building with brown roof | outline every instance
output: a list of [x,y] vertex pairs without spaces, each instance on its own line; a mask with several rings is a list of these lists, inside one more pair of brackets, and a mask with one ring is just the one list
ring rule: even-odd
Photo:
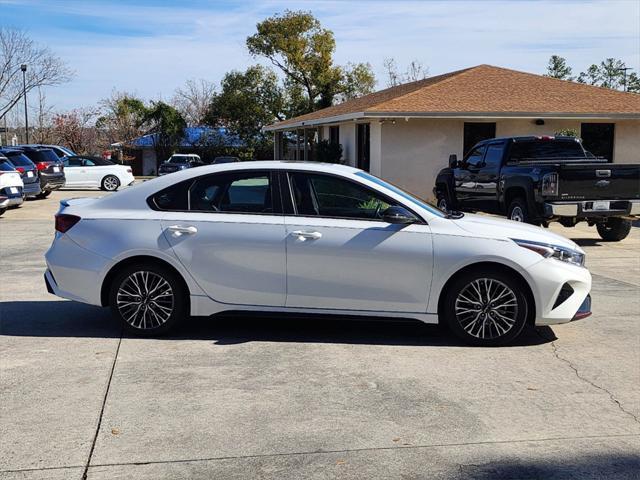
[[446,165],[449,154],[455,153],[460,157],[468,151],[474,143],[485,138],[520,135],[553,135],[562,130],[574,130],[581,136],[587,149],[614,162],[640,162],[640,95],[592,86],[486,65],[469,68],[390,88],[269,126],[267,130],[275,133],[275,159],[313,160],[315,156],[314,144],[321,138],[342,144],[344,162],[367,170],[426,198],[430,197],[435,176],[440,169]]

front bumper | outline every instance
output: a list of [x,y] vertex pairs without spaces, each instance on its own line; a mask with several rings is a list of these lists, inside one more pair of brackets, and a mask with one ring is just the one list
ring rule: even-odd
[[[530,276],[536,307],[535,325],[549,325],[567,323],[589,315],[582,315],[590,312],[591,303],[589,297],[592,281],[590,272],[585,268],[572,265],[558,260],[547,258],[526,269],[526,274]],[[570,286],[572,292],[560,302],[558,300],[563,290]]]
[[544,204],[544,216],[548,218],[553,217],[572,217],[585,218],[589,217],[628,216],[640,216],[640,200],[606,200],[609,204],[609,209],[601,210],[594,209],[594,201],[590,200],[585,201],[549,202]]

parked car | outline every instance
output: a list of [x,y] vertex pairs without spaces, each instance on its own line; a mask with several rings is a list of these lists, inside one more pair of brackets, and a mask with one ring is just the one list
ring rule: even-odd
[[100,157],[88,156],[71,156],[64,158],[66,181],[65,187],[97,187],[107,191],[115,191],[122,185],[126,186],[131,184],[135,181],[131,167],[123,165],[116,164]]
[[51,191],[59,189],[65,185],[65,181],[64,166],[62,162],[52,150],[47,148],[33,147],[20,147],[19,149],[35,164],[38,171],[41,189],[41,192],[38,198],[45,198],[50,195]]
[[26,144],[17,146],[20,147],[43,148],[52,150],[56,154],[58,158],[63,158],[69,156],[73,156],[78,155],[74,151],[66,147],[58,145],[34,144]]
[[442,210],[478,211],[505,215],[512,220],[537,225],[557,221],[568,228],[582,221],[595,226],[602,239],[609,241],[620,241],[628,235],[632,220],[640,217],[640,164],[613,164],[604,159],[598,159],[584,149],[580,140],[572,137],[546,137],[529,136],[490,139],[480,142],[459,162],[454,154],[450,158],[450,165],[438,174],[434,191]]
[[526,324],[546,325],[567,322],[590,315],[591,274],[584,266],[584,252],[572,241],[537,227],[484,216],[449,215],[365,171],[341,165],[265,161],[232,163],[190,169],[143,183],[99,199],[82,198],[62,201],[56,220],[57,235],[46,255],[47,268],[45,279],[48,290],[58,296],[95,305],[109,306],[128,331],[144,335],[164,334],[188,315],[206,316],[230,310],[413,318],[428,323],[446,322],[456,334],[469,343],[488,346],[509,343],[519,336]]
[[19,150],[7,149],[0,149],[0,153],[6,156],[8,160],[20,174],[24,185],[23,190],[23,197],[28,198],[37,197],[41,192],[40,182],[37,169],[34,163]]
[[234,162],[238,162],[241,160],[237,157],[231,156],[217,156],[219,157],[215,157],[212,163],[213,164],[229,163]]
[[160,165],[158,172],[159,176],[171,173],[190,168],[202,166],[204,165],[199,155],[193,154],[173,154],[167,161]]
[[19,172],[17,172],[13,166],[5,156],[0,155],[0,196],[4,198],[4,200],[0,199],[0,215],[4,213],[8,207],[18,206],[23,203],[23,182]]

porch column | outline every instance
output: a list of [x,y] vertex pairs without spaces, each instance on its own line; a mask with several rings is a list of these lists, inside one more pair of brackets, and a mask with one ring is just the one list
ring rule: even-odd
[[382,168],[382,155],[381,151],[382,137],[382,131],[383,125],[381,122],[373,120],[370,124],[370,139],[369,137],[370,145],[370,166],[369,164],[370,173],[377,176],[381,176]]

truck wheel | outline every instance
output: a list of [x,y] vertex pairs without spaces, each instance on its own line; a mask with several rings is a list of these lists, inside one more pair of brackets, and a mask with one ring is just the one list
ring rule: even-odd
[[508,210],[508,218],[513,221],[535,225],[539,225],[539,222],[533,219],[530,214],[525,200],[520,197],[513,199],[510,204]]
[[442,193],[438,193],[437,198],[437,207],[442,211],[446,213],[450,210],[451,206],[447,198],[446,194]]
[[36,198],[41,199],[43,199],[47,197],[51,194],[51,190],[43,190],[41,193],[36,196]]
[[602,239],[606,241],[620,241],[627,237],[630,232],[632,224],[631,220],[626,220],[622,218],[614,217],[615,218],[610,218],[604,223],[597,223],[597,230]]

